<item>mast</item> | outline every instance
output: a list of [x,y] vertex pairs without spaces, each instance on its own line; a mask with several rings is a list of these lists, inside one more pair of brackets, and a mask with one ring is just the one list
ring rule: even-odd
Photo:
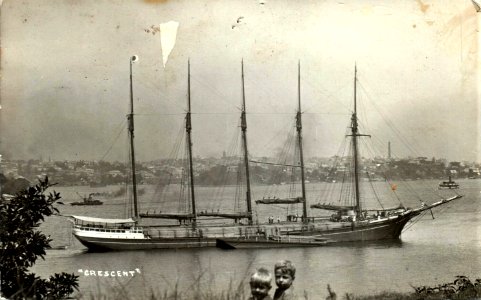
[[129,127],[130,144],[131,160],[132,182],[133,192],[134,218],[136,219],[139,217],[138,210],[137,192],[136,179],[135,160],[134,137],[134,109],[133,94],[132,71],[132,63],[138,60],[138,57],[135,55],[130,58],[130,108],[131,108],[130,112],[127,116]]
[[303,156],[302,138],[302,134],[301,103],[300,79],[300,60],[298,63],[298,111],[296,117],[296,125],[298,140],[298,144],[300,155],[301,180],[301,184],[303,204],[303,222],[308,222],[306,194],[305,187],[304,161]]
[[359,135],[358,131],[357,112],[357,101],[356,97],[357,91],[357,67],[355,64],[354,88],[354,111],[351,119],[352,123],[351,129],[353,145],[353,155],[354,171],[355,193],[356,205],[355,203],[356,215],[359,217],[361,214],[361,207],[359,190],[358,165],[358,159],[357,138]]
[[244,155],[244,160],[246,176],[246,199],[248,218],[249,225],[253,224],[252,219],[252,209],[251,200],[250,179],[249,168],[248,155],[247,138],[246,134],[247,130],[246,113],[245,97],[244,78],[244,66],[243,59],[241,63],[242,77],[242,101],[241,124],[242,136]]
[[193,226],[197,225],[196,224],[196,209],[195,204],[194,181],[193,166],[192,151],[192,147],[191,132],[192,128],[191,119],[191,106],[190,83],[190,59],[188,62],[188,110],[186,114],[186,126],[187,140],[189,160],[189,167],[190,185],[191,199],[193,219]]

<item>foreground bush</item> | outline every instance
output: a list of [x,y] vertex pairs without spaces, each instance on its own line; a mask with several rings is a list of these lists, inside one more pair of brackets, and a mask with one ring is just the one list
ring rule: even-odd
[[[198,300],[243,300],[249,298],[250,294],[246,288],[245,281],[242,281],[238,284],[230,283],[224,291],[213,291],[208,284],[202,284],[198,281],[188,289],[181,291],[176,284],[171,291],[156,292],[148,289],[136,292],[135,297],[129,294],[129,289],[125,286],[113,288],[107,291],[108,294],[96,293],[91,293],[77,295],[79,299],[126,300],[140,299],[163,300],[189,300],[193,299]],[[330,300],[442,300],[481,299],[481,287],[478,280],[471,285],[460,282],[459,277],[468,278],[460,275],[455,281],[458,288],[457,292],[452,293],[438,288],[454,283],[439,285],[433,288],[429,287],[415,287],[413,293],[402,293],[385,291],[374,295],[356,295],[351,293],[337,294],[329,285],[327,290],[320,289],[317,291],[299,291],[295,300],[323,299]]]
[[44,221],[44,217],[49,216],[59,211],[52,205],[61,198],[59,194],[55,192],[45,195],[45,191],[51,186],[46,178],[34,187],[30,187],[16,194],[12,201],[1,200],[0,205],[0,253],[1,295],[10,299],[25,299],[29,298],[40,299],[60,299],[68,297],[78,288],[77,275],[64,273],[52,275],[49,279],[42,279],[33,273],[28,272],[28,269],[34,265],[38,257],[44,258],[45,250],[50,247],[51,239],[35,229]]

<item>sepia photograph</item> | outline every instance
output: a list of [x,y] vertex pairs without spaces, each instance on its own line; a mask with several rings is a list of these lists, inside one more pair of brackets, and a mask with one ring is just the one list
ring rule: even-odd
[[364,0],[287,1],[283,0],[0,0],[0,299],[198,299],[202,300],[375,299],[481,299],[481,127],[480,2],[476,0]]

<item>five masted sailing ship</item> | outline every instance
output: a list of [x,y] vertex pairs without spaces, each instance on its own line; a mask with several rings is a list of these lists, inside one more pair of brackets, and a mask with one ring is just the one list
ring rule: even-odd
[[[73,233],[76,238],[91,251],[185,248],[212,247],[216,246],[224,249],[320,246],[336,242],[364,241],[399,238],[404,227],[409,221],[423,212],[462,197],[458,195],[413,209],[401,207],[379,210],[377,216],[369,216],[366,209],[362,206],[360,194],[358,139],[366,135],[359,133],[356,94],[357,69],[354,78],[354,110],[351,117],[350,136],[353,147],[352,157],[355,204],[342,206],[329,204],[315,204],[310,206],[311,209],[331,210],[337,212],[330,219],[309,217],[306,195],[303,152],[302,151],[302,119],[300,89],[300,64],[298,68],[298,108],[296,117],[297,144],[299,151],[299,166],[301,177],[301,195],[294,197],[278,197],[256,200],[256,204],[269,204],[283,205],[302,204],[302,217],[290,218],[281,222],[254,222],[252,210],[250,181],[249,158],[247,143],[247,127],[244,82],[244,70],[242,62],[242,99],[241,122],[243,158],[246,189],[246,211],[237,213],[196,211],[191,134],[192,130],[190,96],[190,63],[188,69],[188,108],[185,120],[186,138],[189,157],[190,203],[190,212],[181,214],[167,213],[139,213],[137,197],[134,142],[134,117],[132,75],[132,64],[137,58],[133,56],[130,61],[130,98],[131,110],[128,116],[132,170],[133,218],[125,219],[110,219],[79,216],[72,216],[74,224]],[[172,219],[180,221],[178,225],[149,226],[141,226],[141,220],[148,219]],[[233,224],[211,224],[198,222],[202,217],[229,219],[235,220]]]

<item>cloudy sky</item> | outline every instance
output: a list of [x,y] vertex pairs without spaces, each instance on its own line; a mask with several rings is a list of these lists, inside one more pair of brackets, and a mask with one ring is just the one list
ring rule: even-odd
[[[133,67],[136,120],[136,146],[139,161],[168,157],[182,127],[187,98],[187,65],[190,58],[194,156],[217,156],[228,150],[238,128],[241,98],[241,60],[244,59],[249,148],[253,155],[270,155],[281,147],[292,126],[297,103],[297,67],[301,63],[301,89],[305,150],[307,156],[330,156],[336,154],[346,131],[352,109],[354,66],[357,65],[359,112],[364,132],[372,135],[372,141],[386,153],[389,140],[396,156],[432,156],[456,160],[481,161],[479,89],[479,16],[471,0],[443,1],[412,0],[408,1],[324,1],[252,0],[226,1],[188,0],[182,1],[122,0],[3,0],[1,15],[1,77],[0,154],[9,159],[53,159],[124,160],[127,154],[125,123],[129,107],[129,58],[137,54],[140,59]],[[169,33],[158,26],[171,21],[179,23],[174,45],[164,68],[161,36],[168,37]]]

